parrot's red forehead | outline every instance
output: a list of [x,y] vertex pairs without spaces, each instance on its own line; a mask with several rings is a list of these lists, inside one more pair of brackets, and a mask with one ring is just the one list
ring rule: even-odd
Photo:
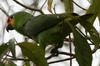
[[10,21],[10,16],[8,16],[7,23],[11,22]]

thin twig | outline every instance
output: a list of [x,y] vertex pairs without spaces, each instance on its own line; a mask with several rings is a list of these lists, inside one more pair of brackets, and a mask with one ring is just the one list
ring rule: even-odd
[[10,16],[8,14],[4,9],[0,8],[0,9],[6,16]]
[[74,1],[72,0],[73,3],[80,8],[86,11],[88,10],[84,8],[79,5]]
[[52,55],[51,55],[46,58],[47,60],[52,58],[54,56]]
[[49,62],[47,63],[50,64],[61,62],[65,61],[76,58],[74,57],[70,57],[72,58],[68,58],[60,60]]
[[[47,63],[50,64],[61,62],[66,61],[72,59],[76,58],[75,57],[74,55],[73,57],[60,60],[49,62]],[[10,59],[10,60],[14,60],[17,61],[15,60],[26,61],[31,61],[29,59],[19,58],[15,58],[17,59],[13,58],[5,58],[9,60]]]
[[46,3],[48,1],[46,0],[45,1],[41,7],[40,9],[42,9]]
[[[71,35],[69,35],[69,44],[70,54],[72,54],[72,48],[71,39]],[[70,66],[72,66],[72,59],[70,59]],[[71,55],[70,58],[72,57]]]
[[44,14],[42,10],[41,9],[31,8],[27,6],[25,6],[25,5],[21,3],[16,0],[12,0],[23,7],[31,10],[41,12],[39,13]]
[[3,13],[7,16],[9,16],[7,12],[6,12],[4,8],[0,3],[0,7],[2,8],[0,8]]
[[[48,0],[45,0],[45,1],[41,7],[40,10],[42,10],[42,8],[43,8],[47,1]],[[36,11],[34,11],[33,13],[34,15]]]
[[8,54],[6,55],[9,57],[14,57]]
[[67,55],[71,56],[75,56],[75,54],[64,52],[59,52],[59,54]]
[[6,60],[10,52],[10,50],[6,55],[4,59],[1,61],[4,62]]
[[57,14],[56,11],[55,6],[56,8],[56,4],[54,4],[54,8],[53,9],[55,14]]
[[8,59],[13,60],[17,61],[15,60],[26,61],[31,61],[29,59],[21,58],[6,58]]
[[[75,56],[75,54],[64,52],[58,52],[58,54],[63,55],[71,56]],[[51,57],[56,57],[52,55],[51,55],[46,58],[47,60],[53,58]]]

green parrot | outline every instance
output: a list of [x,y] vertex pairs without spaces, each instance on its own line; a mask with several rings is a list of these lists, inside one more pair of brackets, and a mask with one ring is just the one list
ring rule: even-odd
[[85,19],[85,20],[89,18],[91,15],[86,14],[88,15],[79,16],[78,14],[74,13],[70,13],[54,14],[46,14],[35,16],[33,16],[33,15],[26,12],[20,11],[22,12],[19,12],[15,13],[10,16],[9,16],[7,21],[8,25],[6,29],[7,29],[7,31],[15,29],[15,30],[23,35],[28,37],[32,39],[37,43],[41,45],[40,46],[45,50],[46,46],[49,45],[53,45],[55,47],[52,52],[52,53],[55,52],[55,54],[58,50],[59,47],[60,49],[63,45],[63,42],[66,36],[67,36],[72,32],[70,27],[69,27],[68,23],[69,21],[72,25],[76,25],[80,19]]

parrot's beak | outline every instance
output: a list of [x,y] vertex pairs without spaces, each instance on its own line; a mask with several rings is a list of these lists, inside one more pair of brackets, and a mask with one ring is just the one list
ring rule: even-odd
[[13,28],[11,24],[8,24],[6,28],[7,32],[9,32],[9,30],[13,30]]

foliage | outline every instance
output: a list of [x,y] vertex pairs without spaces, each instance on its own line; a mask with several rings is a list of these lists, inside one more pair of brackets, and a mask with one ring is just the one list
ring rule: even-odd
[[[70,49],[70,53],[66,52],[62,50],[61,52],[59,49],[58,53],[59,57],[61,54],[69,56],[70,58],[65,59],[61,60],[54,61],[48,62],[47,61],[52,58],[55,57],[55,56],[51,54],[50,56],[46,57],[44,56],[49,53],[51,52],[48,52],[52,50],[52,47],[48,48],[48,46],[46,51],[45,51],[36,43],[31,43],[27,41],[19,43],[18,43],[13,39],[9,40],[9,42],[8,43],[4,43],[0,45],[0,66],[17,66],[14,61],[23,61],[23,66],[31,66],[32,64],[38,66],[49,66],[49,64],[65,61],[68,61],[76,58],[77,63],[78,61],[79,66],[91,66],[92,64],[93,59],[92,58],[92,54],[96,52],[99,48],[100,40],[99,34],[97,30],[93,25],[95,21],[96,17],[98,17],[100,21],[100,8],[99,3],[100,5],[100,0],[89,0],[90,4],[91,4],[87,10],[80,6],[75,2],[72,0],[62,0],[62,1],[64,4],[64,6],[66,13],[73,12],[74,12],[74,4],[75,4],[80,8],[84,10],[85,10],[85,14],[84,15],[88,14],[92,14],[91,17],[90,17],[87,19],[88,16],[82,17],[77,21],[82,27],[86,32],[85,34],[80,28],[79,29],[77,25],[74,25],[68,22],[69,27],[67,28],[71,28],[70,30],[72,31],[73,37],[67,38],[65,38],[65,42],[69,42],[70,47],[72,45],[76,46],[75,47],[75,55]],[[55,6],[53,10],[53,1],[55,0],[46,0],[45,2],[40,9],[34,8],[29,7],[31,6],[25,6],[27,5],[23,4],[16,0],[12,0],[15,2],[19,5],[20,5],[25,8],[30,10],[31,11],[35,11],[34,14],[36,11],[42,14],[44,14],[46,13],[42,11],[43,6],[44,8],[45,3],[49,3],[47,4],[48,8],[48,11],[53,14],[56,14],[55,9],[56,11],[56,7]],[[17,56],[16,55],[16,46],[19,46],[21,48],[22,54],[21,58]],[[0,9],[5,13],[8,17],[8,15],[5,11],[4,9]],[[94,49],[91,49],[91,45],[95,46]],[[74,19],[73,23],[75,21]],[[57,57],[59,58],[58,55]],[[70,34],[69,36],[71,36]]]
[[19,45],[22,50],[23,55],[29,58],[30,60],[31,61],[37,65],[38,66],[48,66],[47,61],[44,57],[45,55],[45,53],[41,47],[36,44],[32,43],[28,43],[27,41],[27,43],[23,42],[24,43],[18,43],[18,47]]

